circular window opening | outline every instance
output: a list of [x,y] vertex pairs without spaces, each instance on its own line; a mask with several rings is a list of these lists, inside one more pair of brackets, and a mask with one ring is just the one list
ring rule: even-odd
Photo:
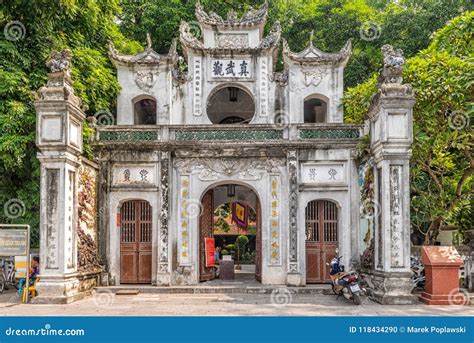
[[248,92],[241,88],[233,86],[225,87],[219,90],[210,96],[207,105],[207,113],[210,120],[213,124],[246,124],[251,121],[255,113],[255,104],[252,96]]

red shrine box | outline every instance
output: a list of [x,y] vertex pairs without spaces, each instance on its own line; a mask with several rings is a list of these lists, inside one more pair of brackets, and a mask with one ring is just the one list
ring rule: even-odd
[[455,305],[463,302],[464,295],[459,292],[459,269],[463,261],[456,249],[450,246],[424,246],[422,250],[422,259],[425,269],[426,283],[425,290],[418,299],[423,302],[429,305]]

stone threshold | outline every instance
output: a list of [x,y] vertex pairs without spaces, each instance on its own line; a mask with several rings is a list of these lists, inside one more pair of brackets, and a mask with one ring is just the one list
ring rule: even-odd
[[293,294],[333,294],[330,285],[322,284],[324,285],[314,285],[303,287],[292,287],[281,285],[272,285],[250,286],[240,285],[218,286],[201,286],[197,285],[185,286],[169,286],[165,287],[161,286],[141,285],[130,285],[110,286],[96,287],[95,290],[98,293],[107,293],[122,294],[133,291],[135,293],[137,292],[145,294],[228,294],[234,294],[238,293],[243,294],[272,294],[272,292],[277,292],[282,293],[287,291]]

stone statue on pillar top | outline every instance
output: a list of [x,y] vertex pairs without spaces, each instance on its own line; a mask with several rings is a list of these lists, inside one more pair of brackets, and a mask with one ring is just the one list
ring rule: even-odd
[[50,57],[47,62],[46,65],[51,71],[52,73],[61,72],[69,72],[71,64],[72,52],[68,49],[64,49],[66,50],[59,51],[53,50],[51,53]]

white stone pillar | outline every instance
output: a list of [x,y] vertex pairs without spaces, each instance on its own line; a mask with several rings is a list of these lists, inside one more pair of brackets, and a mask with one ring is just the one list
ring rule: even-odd
[[40,248],[41,277],[37,287],[39,296],[34,298],[35,302],[46,302],[67,303],[80,297],[79,286],[80,282],[77,276],[77,188],[78,171],[82,149],[82,126],[85,116],[81,108],[81,100],[74,95],[69,74],[69,68],[71,55],[69,51],[54,52],[47,65],[52,69],[48,79],[47,85],[39,90],[39,98],[35,104],[37,115],[37,146],[39,150],[37,155],[41,165],[41,181]]
[[390,46],[386,45],[382,49],[384,53],[384,67],[383,72],[379,79],[379,91],[374,97],[369,113],[370,123],[371,149],[375,162],[375,199],[377,208],[375,222],[375,251],[373,277],[374,290],[373,294],[376,300],[384,304],[404,304],[414,302],[414,298],[411,294],[412,286],[410,279],[411,275],[410,262],[410,204],[409,161],[411,154],[412,132],[412,111],[415,99],[410,85],[404,85],[401,78],[402,66],[405,61],[400,51],[396,51]]

